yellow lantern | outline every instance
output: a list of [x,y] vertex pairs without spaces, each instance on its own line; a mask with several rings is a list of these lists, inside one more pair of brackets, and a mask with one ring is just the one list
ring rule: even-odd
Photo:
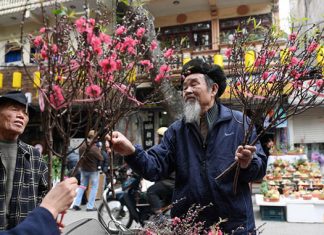
[[20,89],[22,86],[22,73],[20,72],[14,72],[13,74],[12,87],[18,89]]
[[231,95],[231,90],[230,86],[227,86],[224,92],[220,98],[223,99],[230,99]]
[[318,50],[316,58],[318,64],[322,65],[323,67],[324,63],[324,48],[322,45]]
[[244,62],[246,71],[251,72],[252,72],[254,64],[256,59],[255,58],[255,52],[252,50],[250,50],[246,52],[245,55],[244,60],[245,58]]
[[3,75],[4,74],[0,73],[0,89],[4,88],[3,87]]
[[128,82],[131,83],[132,83],[136,81],[136,77],[137,71],[135,67],[134,66],[130,72],[129,71]]
[[184,65],[190,61],[192,59],[189,57],[184,57],[182,61],[183,66]]
[[41,72],[38,71],[34,72],[33,85],[33,87],[38,88],[40,87],[40,73]]
[[290,53],[288,49],[284,49],[280,51],[280,60],[281,64],[284,64],[286,60],[286,64],[288,62],[287,60]]
[[223,68],[224,66],[223,59],[223,55],[219,54],[215,54],[213,58],[214,60],[214,64],[218,65]]

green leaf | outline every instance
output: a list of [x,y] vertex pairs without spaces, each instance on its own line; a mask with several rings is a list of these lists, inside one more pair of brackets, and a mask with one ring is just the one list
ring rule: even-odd
[[128,6],[129,6],[129,1],[127,0],[119,0],[119,2],[123,3]]
[[63,12],[62,9],[54,9],[56,10],[52,10],[52,14],[57,15],[59,15]]

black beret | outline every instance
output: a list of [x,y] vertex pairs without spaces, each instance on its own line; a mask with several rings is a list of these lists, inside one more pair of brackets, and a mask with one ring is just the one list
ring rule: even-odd
[[184,65],[182,69],[181,76],[184,78],[191,74],[198,73],[204,74],[206,75],[216,83],[217,83],[219,87],[217,95],[219,97],[222,95],[225,90],[227,85],[226,82],[226,77],[221,67],[217,65],[213,64],[210,64],[205,62],[201,59],[196,58],[191,60]]

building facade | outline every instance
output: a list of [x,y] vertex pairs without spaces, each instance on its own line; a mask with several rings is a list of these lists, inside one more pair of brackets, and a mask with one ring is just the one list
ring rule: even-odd
[[[233,33],[240,23],[253,17],[264,25],[279,24],[279,1],[275,0],[162,0],[151,0],[144,6],[154,15],[154,21],[161,47],[171,47],[176,48],[176,60],[172,65],[173,73],[172,78],[175,82],[179,80],[179,73],[184,63],[192,58],[201,57],[213,63],[217,63],[223,66],[226,72],[227,67],[224,52],[228,47]],[[6,0],[0,7],[0,65],[0,94],[13,89],[23,89],[33,104],[37,107],[38,103],[37,89],[33,85],[33,77],[37,71],[37,67],[32,60],[33,49],[25,39],[21,39],[21,23],[23,18],[23,31],[32,33],[39,29],[43,23],[41,7],[38,0],[30,0],[26,6],[26,0]],[[277,144],[279,148],[283,144],[287,150],[304,144],[320,143],[324,143],[323,126],[319,124],[323,122],[323,112],[320,107],[288,120],[287,126],[281,126],[270,134],[276,135]],[[156,106],[146,107],[136,114],[126,118],[120,123],[118,129],[123,132],[134,142],[142,143],[144,147],[148,148],[157,143],[156,130],[161,126],[168,126],[175,118],[165,106]],[[31,129],[26,129],[26,139],[33,139],[33,144],[38,143],[41,139],[42,128],[40,126],[40,114],[30,122]],[[316,6],[315,1],[304,1],[302,5],[299,1],[295,1],[295,5],[291,3],[292,12],[300,15],[304,12],[312,12],[310,8]],[[70,9],[83,14],[84,10],[83,1],[71,0],[58,1]],[[229,103],[229,94],[227,90],[220,100],[237,109],[241,108],[235,103]],[[56,1],[46,1],[43,5],[47,13],[54,9]],[[99,1],[88,0],[87,10],[95,10]],[[255,34],[254,47],[262,43],[262,34]],[[106,0],[102,2],[116,8],[116,3]],[[323,149],[322,144],[309,149]],[[308,127],[310,122],[315,124],[313,129]],[[33,138],[36,128],[38,137]],[[314,15],[320,16],[318,9]],[[23,65],[22,60],[27,68],[27,72]],[[304,8],[299,7],[304,4]]]

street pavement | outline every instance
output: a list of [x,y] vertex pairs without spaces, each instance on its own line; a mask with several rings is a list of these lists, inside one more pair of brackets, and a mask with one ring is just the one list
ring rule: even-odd
[[[293,223],[285,222],[269,221],[265,221],[261,220],[260,210],[258,206],[256,206],[254,201],[254,212],[256,221],[256,226],[258,227],[262,225],[263,232],[260,234],[265,235],[306,235],[304,234],[311,235],[324,235],[324,223]],[[86,218],[92,218],[97,219],[97,212],[87,212],[85,206],[81,206],[82,210],[80,211],[76,211],[69,209],[67,213],[64,218],[63,222],[66,226],[76,221]],[[98,200],[96,202],[97,209],[102,201]],[[254,196],[253,199],[254,200]]]

